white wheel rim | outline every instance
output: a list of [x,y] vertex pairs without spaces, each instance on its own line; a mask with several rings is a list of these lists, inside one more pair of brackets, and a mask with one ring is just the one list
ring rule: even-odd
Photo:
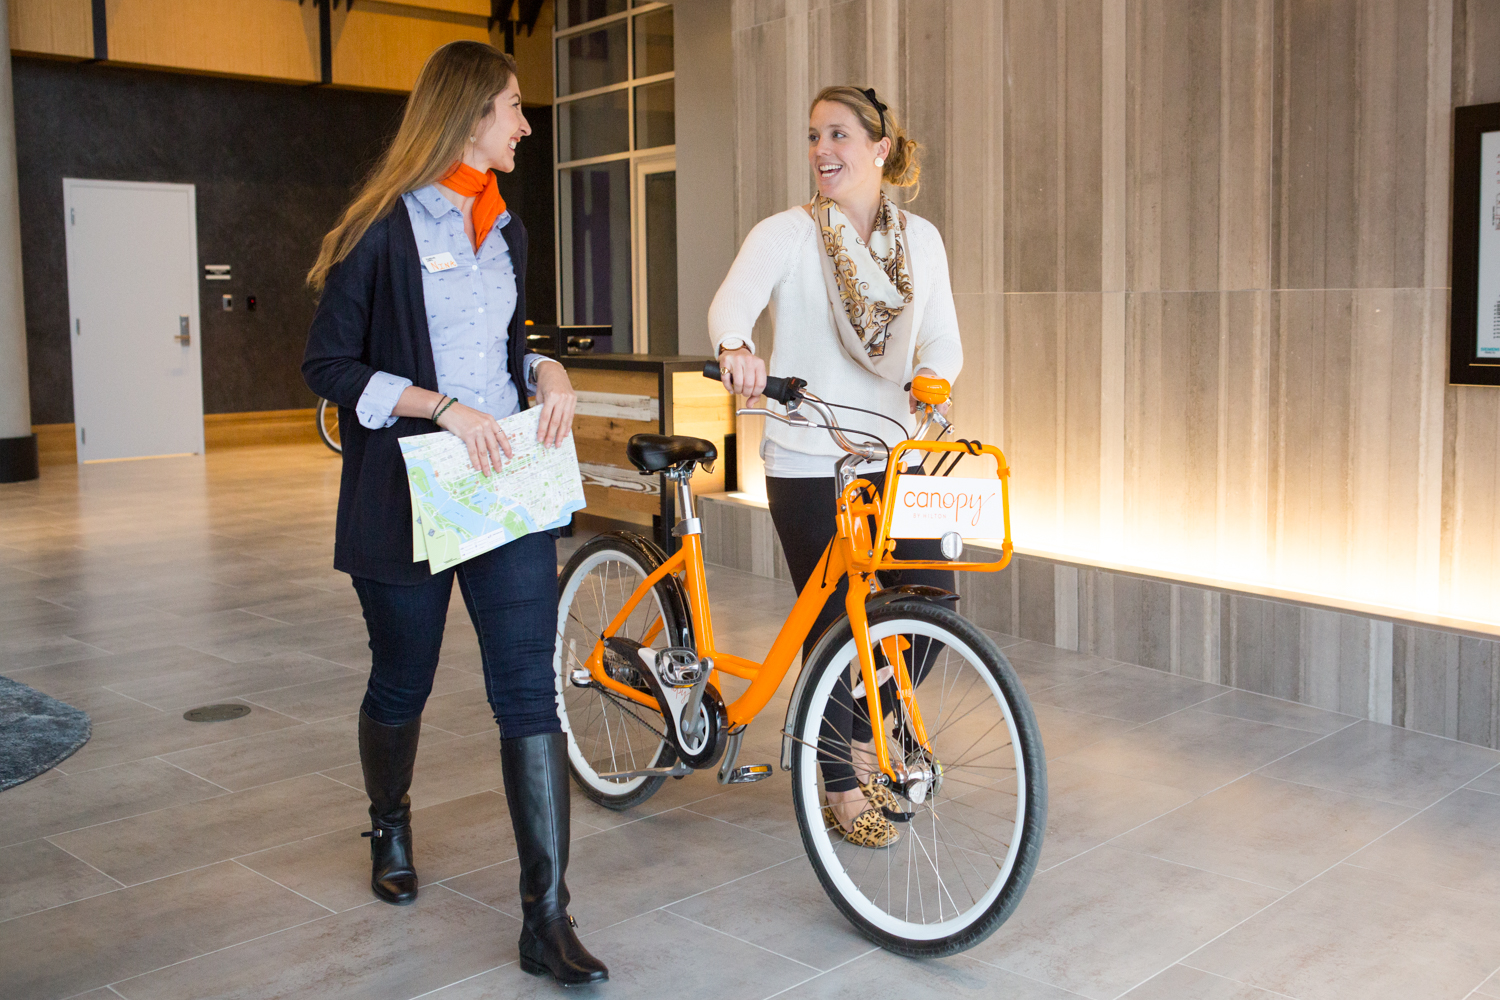
[[[870,625],[872,641],[899,634],[925,636],[939,640],[983,680],[997,703],[1002,707],[1015,762],[1016,810],[1008,850],[987,890],[966,907],[953,906],[953,916],[931,922],[915,922],[892,913],[868,898],[850,875],[837,852],[834,838],[824,829],[816,747],[824,709],[840,672],[827,669],[807,696],[810,702],[797,735],[796,753],[802,813],[809,825],[810,838],[824,870],[837,887],[840,896],[874,927],[907,940],[934,941],[963,931],[986,913],[1009,881],[1019,851],[1027,805],[1026,766],[1011,706],[989,671],[972,649],[949,631],[925,622],[909,619],[894,619]],[[919,806],[917,818],[901,826],[904,835],[899,843],[883,850],[857,849],[872,858],[883,854],[889,867],[892,851],[913,850],[910,841],[926,814]],[[852,638],[834,655],[834,662],[847,666],[856,655]],[[933,827],[943,819],[934,816]],[[940,886],[938,900],[945,898]]]
[[[573,662],[568,651],[566,636],[569,614],[584,582],[594,577],[593,570],[606,563],[628,564],[638,576],[630,586],[620,588],[625,599],[649,574],[633,556],[621,549],[600,549],[581,562],[567,582],[559,601],[554,668],[558,711],[563,731],[567,733],[569,756],[576,774],[592,788],[605,795],[615,797],[627,795],[640,787],[649,778],[641,777],[617,781],[603,779],[584,753],[575,734],[567,704],[567,676],[570,670],[583,664]],[[660,752],[661,740],[649,736],[637,723],[625,721],[624,740],[628,741],[632,734],[645,735],[655,741],[648,751],[632,745],[624,752],[633,755],[632,763],[621,762],[620,771],[652,766]],[[662,608],[654,594],[645,599],[655,603],[659,614]],[[604,696],[594,691],[593,696],[602,707],[605,703]],[[625,603],[623,599],[613,608],[616,612]]]

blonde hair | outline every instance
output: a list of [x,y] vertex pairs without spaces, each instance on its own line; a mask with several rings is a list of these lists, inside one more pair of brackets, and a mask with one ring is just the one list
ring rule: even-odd
[[513,57],[485,43],[461,39],[440,47],[426,60],[407,103],[397,134],[334,228],[323,237],[320,252],[305,280],[315,291],[322,288],[332,267],[348,256],[373,223],[385,215],[401,195],[439,180],[461,157],[466,144],[478,125],[493,112],[493,101],[518,73]]
[[853,112],[871,141],[876,142],[883,138],[891,139],[891,149],[882,168],[882,177],[885,182],[897,187],[911,187],[914,198],[919,181],[921,144],[910,138],[901,126],[895,112],[887,106],[882,114],[863,90],[852,86],[829,86],[820,91],[810,105],[809,114],[818,104],[826,101],[839,103]]

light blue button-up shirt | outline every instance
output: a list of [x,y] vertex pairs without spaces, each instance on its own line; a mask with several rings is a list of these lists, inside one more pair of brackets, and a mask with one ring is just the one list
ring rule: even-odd
[[[508,246],[500,231],[511,219],[507,211],[498,218],[476,254],[464,230],[462,212],[433,185],[403,195],[421,258],[449,252],[458,265],[435,273],[424,265],[422,274],[424,301],[439,391],[454,397],[462,404],[502,418],[520,410],[520,399],[508,369],[508,329],[517,304],[516,278]],[[380,371],[370,379],[356,407],[357,419],[367,428],[378,429],[394,425],[393,407],[411,380]],[[528,374],[537,355],[528,354],[524,364]],[[537,387],[528,383],[527,392],[534,395]]]

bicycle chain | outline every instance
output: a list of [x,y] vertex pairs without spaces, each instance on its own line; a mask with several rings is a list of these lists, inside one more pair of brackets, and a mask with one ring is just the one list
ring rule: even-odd
[[671,739],[638,715],[629,707],[629,703],[623,700],[596,681],[590,681],[589,687],[597,691],[628,715],[669,745],[673,745]]

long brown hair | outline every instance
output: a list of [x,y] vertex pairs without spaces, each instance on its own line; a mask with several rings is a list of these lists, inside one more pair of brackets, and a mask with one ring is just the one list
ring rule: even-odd
[[427,60],[410,95],[397,134],[336,225],[322,240],[320,252],[306,279],[311,288],[321,290],[331,268],[348,256],[373,223],[385,215],[401,195],[437,181],[461,158],[465,146],[479,124],[493,112],[493,101],[518,73],[513,57],[485,43],[462,39],[440,47]]
[[811,103],[809,113],[820,103],[826,101],[839,103],[853,112],[871,142],[877,142],[882,138],[891,138],[891,149],[882,168],[882,177],[885,182],[897,187],[916,187],[919,181],[921,144],[910,138],[900,124],[895,111],[887,106],[883,112],[876,108],[864,91],[852,86],[830,86],[820,91]]

